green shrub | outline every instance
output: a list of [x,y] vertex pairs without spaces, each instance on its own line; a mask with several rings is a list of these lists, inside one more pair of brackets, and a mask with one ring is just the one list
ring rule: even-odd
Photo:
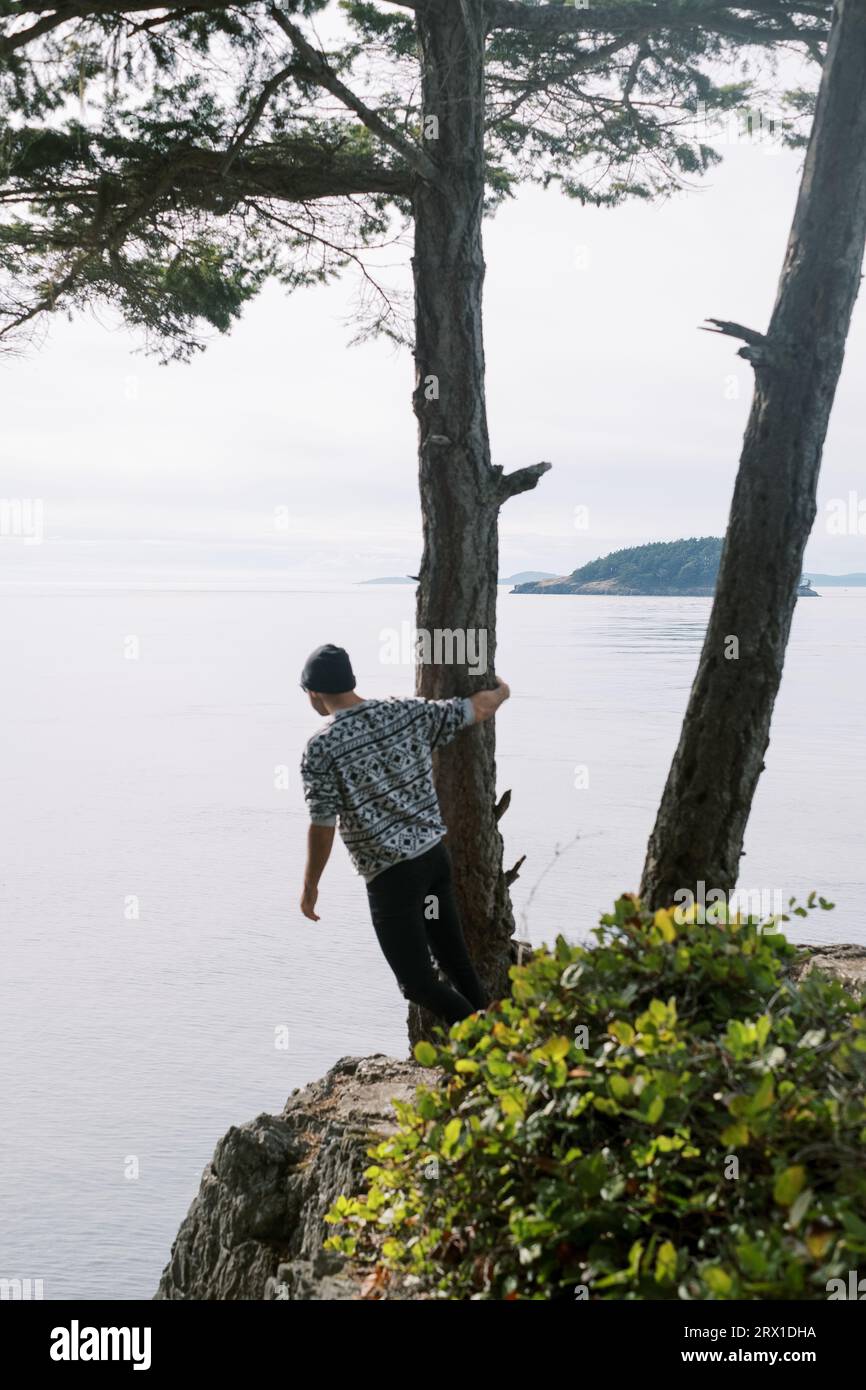
[[750,921],[683,922],[669,910],[651,915],[626,895],[595,931],[596,945],[581,948],[558,938],[555,948],[512,970],[513,996],[454,1026],[442,1044],[418,1043],[417,1060],[441,1070],[410,1104],[397,1104],[398,1131],[372,1149],[364,1194],[339,1198],[327,1218],[338,1229],[327,1246],[408,1278],[416,1293],[448,1298],[514,1299],[824,1299],[828,1280],[866,1265],[866,1019],[859,1003],[836,981],[815,970],[799,985],[790,978],[797,951],[778,930]]

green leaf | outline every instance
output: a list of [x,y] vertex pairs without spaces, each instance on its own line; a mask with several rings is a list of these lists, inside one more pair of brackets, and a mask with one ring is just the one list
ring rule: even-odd
[[752,1115],[758,1115],[772,1106],[775,1096],[773,1076],[768,1072],[763,1077],[756,1091],[750,1098],[747,1112]]
[[634,1028],[627,1022],[620,1020],[611,1024],[609,1030],[610,1034],[619,1042],[625,1046],[630,1046],[634,1041],[636,1036]]
[[774,1200],[781,1206],[790,1207],[805,1186],[806,1178],[806,1169],[801,1165],[793,1165],[782,1171],[776,1178],[773,1190]]
[[733,1282],[729,1273],[721,1266],[712,1266],[703,1271],[703,1280],[713,1293],[724,1297],[729,1294],[733,1286]]
[[814,1195],[812,1189],[807,1187],[799,1195],[790,1207],[788,1218],[789,1225],[794,1229],[798,1227],[806,1215],[811,1205]]
[[459,1138],[462,1128],[462,1120],[458,1117],[454,1117],[446,1124],[443,1135],[442,1150],[445,1154],[450,1154]]
[[656,1259],[655,1277],[657,1282],[662,1283],[672,1282],[676,1275],[677,1263],[677,1255],[676,1248],[670,1241],[666,1241],[659,1248]]
[[746,1146],[749,1142],[750,1132],[744,1121],[739,1121],[725,1128],[720,1135],[721,1142],[729,1148],[737,1148]]
[[629,1251],[628,1268],[629,1275],[634,1278],[639,1274],[641,1260],[644,1248],[644,1241],[636,1241],[632,1245]]
[[509,1091],[502,1094],[500,1098],[500,1104],[503,1114],[510,1118],[522,1118],[525,1112],[525,1101],[520,1093],[513,1091]]
[[417,1062],[422,1066],[427,1067],[431,1067],[436,1063],[437,1057],[437,1049],[428,1041],[423,1040],[416,1043],[413,1050],[413,1054]]
[[654,1096],[647,1109],[645,1115],[647,1122],[653,1125],[659,1122],[664,1112],[665,1104],[663,1097],[659,1095]]

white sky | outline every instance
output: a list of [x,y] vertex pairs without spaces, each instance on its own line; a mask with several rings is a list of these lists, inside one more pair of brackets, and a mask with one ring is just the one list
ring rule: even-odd
[[[270,285],[228,337],[216,340],[192,365],[162,366],[138,353],[131,334],[86,315],[71,323],[58,315],[45,344],[22,359],[0,361],[0,401],[3,423],[0,498],[42,498],[45,540],[35,546],[7,536],[0,541],[0,581],[9,584],[151,583],[284,584],[315,571],[340,581],[416,571],[420,548],[410,354],[380,342],[350,349],[347,319],[357,286],[349,280],[289,296]],[[630,205],[614,210],[585,209],[554,192],[527,190],[486,225],[488,407],[495,461],[508,469],[545,458],[555,465],[536,491],[511,501],[502,512],[502,574],[529,567],[564,572],[618,546],[723,531],[751,392],[751,371],[730,341],[696,331],[706,316],[731,318],[763,330],[773,300],[796,194],[801,157],[761,142],[730,145],[725,162],[694,190],[658,206]],[[862,386],[866,364],[866,310],[858,306],[824,460],[819,516],[807,555],[808,568],[837,572],[866,570],[866,534],[834,535],[827,526],[827,503],[861,489],[866,420]],[[575,507],[589,507],[589,529],[575,530]],[[275,529],[275,508],[288,509],[288,530]]]

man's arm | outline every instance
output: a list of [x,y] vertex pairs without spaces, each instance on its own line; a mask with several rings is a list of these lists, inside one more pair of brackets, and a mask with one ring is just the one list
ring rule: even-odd
[[496,688],[465,697],[454,697],[438,700],[417,700],[406,702],[423,708],[426,720],[431,749],[439,749],[448,744],[463,731],[492,717],[498,708],[510,694],[509,687],[498,678]]
[[315,911],[319,881],[330,856],[334,840],[335,826],[331,824],[310,824],[308,832],[307,849],[307,859],[304,877],[303,891],[300,905],[303,915],[313,921],[321,920]]
[[303,914],[312,921],[318,921],[319,917],[315,912],[319,880],[331,853],[335,830],[336,819],[340,809],[340,791],[334,769],[320,739],[314,737],[307,745],[301,761],[301,769],[304,797],[310,818],[307,845],[307,859],[300,907]]
[[496,689],[478,692],[470,697],[474,713],[474,722],[481,723],[494,716],[503,702],[509,698],[511,692],[509,686],[498,677]]

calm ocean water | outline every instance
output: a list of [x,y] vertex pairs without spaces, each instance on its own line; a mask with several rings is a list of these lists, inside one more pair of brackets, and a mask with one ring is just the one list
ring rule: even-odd
[[[43,1279],[45,1298],[149,1298],[214,1144],[229,1125],[282,1106],[289,1090],[318,1076],[343,1053],[405,1052],[404,1004],[375,946],[362,888],[338,844],[322,885],[319,924],[306,923],[297,910],[306,827],[296,769],[302,743],[319,723],[296,686],[302,658],[322,640],[348,645],[365,695],[411,694],[412,669],[380,662],[382,634],[412,620],[411,588],[359,587],[278,593],[175,592],[0,596],[6,659],[1,692],[4,969],[0,983],[0,1076],[3,1098],[0,1168],[5,1227],[0,1277]],[[498,721],[500,790],[512,787],[512,806],[502,823],[509,862],[528,855],[514,894],[518,918],[533,941],[583,936],[620,889],[634,888],[694,670],[710,601],[512,596],[502,593],[499,668],[514,690]],[[770,750],[750,826],[741,884],[749,890],[805,896],[814,886],[838,903],[837,911],[798,924],[797,939],[866,941],[861,905],[866,891],[862,786],[866,752],[862,697],[866,678],[866,591],[829,591],[798,606]]]

